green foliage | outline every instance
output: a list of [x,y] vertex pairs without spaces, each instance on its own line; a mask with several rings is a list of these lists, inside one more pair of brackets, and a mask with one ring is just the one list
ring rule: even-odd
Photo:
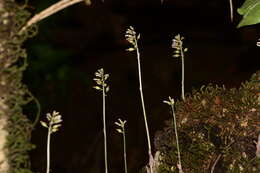
[[[202,87],[200,91],[194,91],[189,95],[187,95],[185,102],[177,102],[176,105],[177,124],[178,128],[183,171],[189,173],[200,173],[209,172],[214,168],[216,172],[235,173],[252,173],[260,171],[260,159],[256,157],[256,145],[254,144],[260,132],[259,126],[260,108],[260,98],[259,94],[260,82],[260,71],[252,76],[251,81],[243,84],[241,88],[228,90],[223,87],[209,85],[208,87]],[[174,141],[173,135],[172,123],[168,122],[164,130],[157,133],[155,139],[155,144],[156,150],[159,150],[161,154],[160,167],[159,173],[179,172],[176,166],[178,159],[177,146]]]
[[237,27],[239,28],[243,26],[251,25],[255,24],[260,23],[260,1],[258,0],[246,0],[242,6],[237,10],[240,15],[243,15],[243,19],[240,22]]

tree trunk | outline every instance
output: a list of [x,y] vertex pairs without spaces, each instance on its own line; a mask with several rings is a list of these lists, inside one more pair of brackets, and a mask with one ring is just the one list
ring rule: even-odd
[[22,106],[32,100],[31,95],[24,84],[21,83],[22,74],[26,67],[26,55],[25,50],[21,48],[23,42],[29,35],[29,30],[20,35],[18,33],[22,26],[29,17],[29,13],[17,5],[14,0],[0,0],[0,173],[31,173],[30,168],[28,151],[32,149],[33,145],[30,143],[30,139],[32,128],[32,124],[23,113]]

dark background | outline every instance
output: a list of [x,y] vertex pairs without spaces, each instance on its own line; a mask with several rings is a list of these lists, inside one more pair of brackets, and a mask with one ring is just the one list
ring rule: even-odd
[[[93,80],[95,71],[102,67],[111,75],[108,81],[111,89],[107,97],[107,121],[109,172],[123,172],[123,151],[121,135],[116,132],[114,122],[119,118],[127,120],[127,148],[129,172],[138,172],[147,162],[147,146],[140,100],[136,58],[134,53],[125,51],[129,46],[124,37],[125,31],[131,24],[141,36],[139,44],[143,74],[143,88],[151,137],[164,126],[164,121],[170,118],[169,108],[161,102],[170,96],[179,99],[181,88],[181,60],[172,57],[174,51],[171,47],[172,40],[177,33],[185,37],[184,44],[189,50],[185,55],[185,91],[189,92],[209,83],[224,85],[228,88],[239,87],[240,83],[248,79],[260,66],[260,48],[256,47],[256,42],[259,37],[259,25],[250,26],[239,29],[235,28],[241,18],[235,10],[243,4],[243,0],[234,0],[234,22],[230,21],[229,0],[164,0],[163,4],[158,0],[107,0],[103,3],[99,0],[93,0],[91,6],[87,6],[83,3],[76,4],[40,22],[38,35],[26,42],[24,46],[27,50],[29,66],[24,76],[24,82],[39,100],[42,107],[41,120],[45,120],[45,114],[54,110],[59,111],[63,117],[62,128],[52,136],[51,151],[51,168],[54,173],[81,173],[85,172],[98,173],[104,172],[102,120],[102,95],[92,88],[95,84]],[[46,161],[46,146],[47,130],[38,124],[32,136],[32,141],[38,147],[31,152],[32,167],[35,172],[44,172]],[[28,10],[35,14],[58,1],[56,0],[30,0],[28,6]],[[36,106],[32,103],[27,109],[29,115],[32,120],[36,110]]]

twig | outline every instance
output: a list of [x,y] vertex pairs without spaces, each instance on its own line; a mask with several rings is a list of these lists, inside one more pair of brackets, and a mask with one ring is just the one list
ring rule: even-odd
[[46,9],[41,12],[37,14],[29,20],[26,24],[20,31],[20,33],[27,29],[27,28],[33,24],[34,24],[42,20],[47,17],[52,15],[59,11],[77,3],[84,1],[85,1],[87,5],[91,5],[91,0],[62,0],[52,5]]
[[214,163],[211,169],[211,173],[213,173],[216,165],[219,160],[221,156],[221,154],[219,154]]

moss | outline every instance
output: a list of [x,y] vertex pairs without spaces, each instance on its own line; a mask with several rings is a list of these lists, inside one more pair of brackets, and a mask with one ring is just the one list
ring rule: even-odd
[[[210,171],[215,163],[214,173],[248,173],[259,172],[260,159],[256,157],[256,144],[257,138],[260,133],[259,123],[260,113],[260,71],[254,74],[249,82],[245,82],[239,89],[232,89],[228,90],[224,87],[220,87],[211,85],[202,88],[198,91],[194,91],[190,94],[186,96],[186,102],[178,101],[176,104],[176,114],[178,118],[178,127],[181,152],[182,164],[185,172],[190,173],[205,173]],[[166,127],[161,131],[157,132],[155,139],[155,149],[161,152],[160,173],[178,172],[176,167],[177,157],[174,133],[172,127],[172,119],[166,123]]]
[[22,73],[27,66],[26,59],[26,54],[25,50],[21,48],[22,44],[28,37],[33,36],[36,32],[35,28],[31,28],[27,31],[21,34],[18,34],[19,31],[29,17],[29,13],[22,8],[16,5],[13,0],[6,0],[0,3],[2,7],[0,11],[0,93],[1,97],[0,106],[0,117],[4,116],[7,120],[7,124],[5,128],[8,134],[5,146],[5,151],[8,161],[9,168],[7,172],[10,173],[27,173],[31,172],[28,151],[34,147],[30,142],[30,137],[32,129],[32,124],[23,113],[22,106],[24,105],[33,99],[30,94],[25,85],[21,83],[22,77]]

